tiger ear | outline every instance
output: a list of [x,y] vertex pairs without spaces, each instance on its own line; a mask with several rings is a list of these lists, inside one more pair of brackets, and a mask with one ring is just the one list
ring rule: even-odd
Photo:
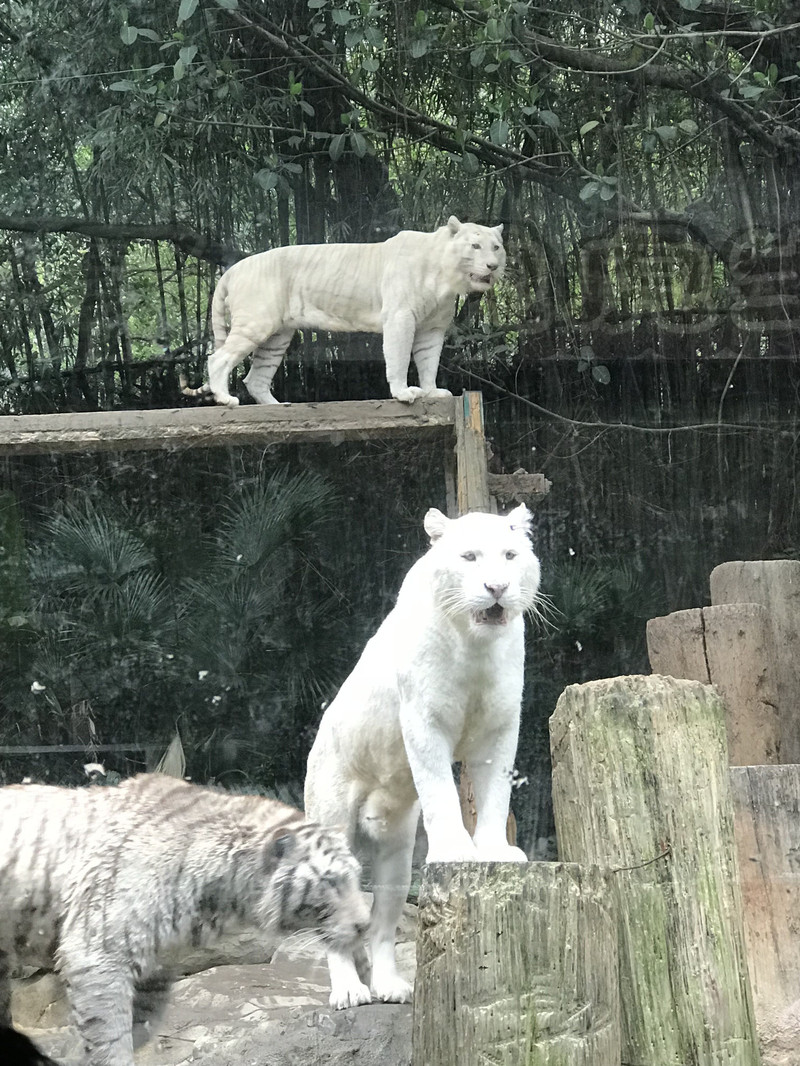
[[521,504],[511,511],[506,517],[512,529],[520,530],[529,535],[532,528],[532,515],[528,508],[523,504]]
[[504,224],[501,223],[494,227],[494,231],[498,234],[498,237],[502,238],[504,228]]
[[296,845],[296,839],[293,834],[285,832],[275,838],[272,842],[270,850],[272,857],[279,860],[283,858],[292,851],[293,851]]
[[424,518],[424,528],[430,539],[431,543],[435,543],[444,533],[450,521],[442,512],[435,508],[429,509]]
[[460,221],[455,215],[451,215],[448,219],[447,226],[451,233],[455,235],[462,227],[462,223]]

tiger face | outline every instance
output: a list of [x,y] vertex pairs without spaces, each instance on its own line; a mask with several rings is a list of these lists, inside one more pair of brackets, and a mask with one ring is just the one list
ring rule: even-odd
[[361,944],[369,923],[369,912],[363,895],[360,890],[360,865],[348,847],[344,835],[337,830],[306,823],[294,832],[283,834],[276,839],[273,846],[279,865],[271,880],[272,890],[265,904],[279,932],[287,934],[306,929],[316,929],[327,946],[335,950],[352,950]]
[[425,526],[432,543],[429,559],[438,606],[448,618],[465,618],[473,631],[501,633],[509,623],[527,611],[536,611],[541,568],[528,537],[532,517],[524,506],[519,506],[506,517],[480,513],[472,513],[451,521],[436,509],[430,509],[425,518]]
[[503,245],[502,234],[503,225],[488,227],[472,223],[461,223],[455,216],[451,216],[447,225],[451,235],[451,254],[457,257],[460,272],[464,279],[463,292],[482,293],[488,291],[503,274],[506,262],[506,253]]

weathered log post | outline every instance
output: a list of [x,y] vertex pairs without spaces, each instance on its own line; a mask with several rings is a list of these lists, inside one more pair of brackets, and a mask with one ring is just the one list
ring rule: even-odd
[[620,1066],[616,923],[607,871],[572,864],[538,863],[500,863],[430,864],[426,869],[420,893],[413,1020],[412,1066],[603,1066]]
[[800,1061],[800,938],[798,926],[800,911],[800,765],[733,767],[730,772],[743,901],[747,955],[764,1063],[777,1066]]
[[770,619],[776,653],[775,681],[781,726],[781,742],[780,761],[786,763],[800,763],[800,562],[793,560],[772,560],[768,561],[734,561],[721,564],[711,572],[710,583],[712,604],[757,603],[764,606]]
[[772,625],[766,607],[754,602],[739,602],[723,605],[679,611],[666,616],[650,619],[647,624],[647,645],[651,667],[654,673],[713,684],[721,695],[725,709],[729,761],[733,766],[779,762],[781,724],[777,705],[776,680],[778,668]]
[[755,1066],[759,1059],[745,954],[722,702],[714,689],[695,682],[654,675],[616,678],[569,686],[560,698],[550,724],[553,771],[553,800],[560,855],[563,860],[612,867],[618,917],[623,1062],[646,1066]]

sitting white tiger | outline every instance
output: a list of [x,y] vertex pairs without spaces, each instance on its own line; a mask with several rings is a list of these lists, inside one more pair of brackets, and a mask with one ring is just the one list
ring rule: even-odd
[[118,786],[70,789],[39,785],[0,787],[0,1026],[10,1026],[10,972],[20,963],[57,969],[65,980],[74,1020],[85,1045],[87,1066],[133,1066],[133,1022],[153,1022],[165,1005],[172,977],[158,965],[162,950],[185,942],[199,943],[228,925],[249,923],[280,939],[298,929],[316,929],[332,949],[358,952],[369,918],[359,887],[359,866],[339,832],[305,822],[302,813],[273,800],[204,789],[173,778],[155,774],[135,777]]
[[[351,845],[362,847],[370,858],[374,895],[370,932],[371,988],[362,983],[354,953],[334,947],[327,952],[332,984],[331,1005],[337,1009],[378,1000],[401,1002],[411,999],[411,986],[396,972],[395,933],[410,884],[412,855],[421,804],[428,845],[427,861],[525,860],[525,853],[507,843],[506,829],[512,773],[518,737],[524,666],[524,613],[535,608],[541,570],[529,539],[531,513],[522,505],[505,517],[475,513],[451,521],[435,508],[426,513],[424,525],[432,543],[428,552],[412,566],[401,586],[395,606],[365,648],[360,659],[325,712],[308,761],[305,795],[306,815],[326,824],[345,826]],[[451,768],[454,761],[466,762],[474,788],[478,824],[471,838],[464,826]]]
[[[212,302],[212,321],[216,351],[208,358],[208,383],[193,391],[181,383],[186,396],[211,392],[217,404],[238,405],[238,400],[229,393],[230,372],[249,355],[253,358],[244,382],[251,396],[260,404],[278,403],[271,391],[272,380],[296,329],[382,333],[386,371],[391,397],[410,404],[418,397],[451,396],[449,391],[435,386],[445,331],[452,321],[456,296],[489,290],[503,273],[506,258],[502,240],[502,225],[492,228],[461,222],[452,215],[447,224],[431,233],[404,230],[382,243],[284,246],[250,256],[229,267],[217,284]],[[407,375],[412,356],[417,367],[419,386],[408,386]]]

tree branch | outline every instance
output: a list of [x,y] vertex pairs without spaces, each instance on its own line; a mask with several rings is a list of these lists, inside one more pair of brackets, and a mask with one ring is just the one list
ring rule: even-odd
[[174,223],[150,224],[124,223],[106,223],[75,217],[21,217],[0,215],[0,230],[38,234],[47,233],[74,233],[93,238],[99,238],[117,241],[166,241],[175,244],[187,254],[199,259],[222,265],[229,265],[244,257],[246,253],[231,245],[223,244],[180,224]]

